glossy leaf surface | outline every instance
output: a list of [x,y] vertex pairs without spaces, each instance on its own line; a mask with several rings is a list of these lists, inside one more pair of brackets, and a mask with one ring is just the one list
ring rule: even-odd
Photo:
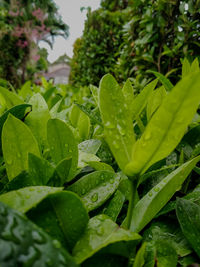
[[71,130],[66,123],[58,119],[51,119],[48,121],[47,128],[47,137],[50,148],[51,155],[54,162],[57,164],[62,160],[66,158],[72,158],[71,168],[70,169],[67,180],[69,180],[68,181],[72,179],[76,171],[78,160],[78,146],[73,134]]
[[79,180],[69,187],[68,190],[70,190],[74,192],[80,196],[88,211],[90,211],[100,206],[114,193],[118,186],[120,179],[120,175],[109,171],[97,171],[90,174],[84,176]]
[[171,173],[159,183],[148,192],[136,205],[133,210],[132,218],[131,223],[130,230],[136,232],[140,232],[154,217],[169,200],[180,187],[185,180],[196,164],[200,159],[200,157],[198,157],[184,164]]
[[37,142],[32,133],[30,129],[21,121],[13,116],[9,114],[8,118],[4,124],[2,132],[2,144],[3,154],[6,165],[6,169],[9,180],[11,180],[23,171],[28,169],[28,153],[32,153],[37,156],[40,156],[40,154]]
[[132,155],[132,161],[127,165],[126,169],[126,173],[131,176],[138,173],[143,173],[154,163],[164,158],[169,155],[178,144],[183,136],[188,125],[191,121],[195,113],[200,101],[200,92],[199,88],[200,80],[200,73],[195,73],[188,76],[179,82],[169,94],[165,98],[162,104],[150,121],[140,139],[138,140],[133,148]]
[[47,234],[34,224],[28,220],[21,214],[14,210],[10,208],[6,205],[0,202],[0,245],[0,265],[9,267],[18,266],[27,266],[36,267],[38,266],[45,267],[49,265],[63,267],[73,267],[77,266],[72,258],[67,251],[62,248],[60,242],[56,240],[51,239]]
[[123,170],[131,158],[132,147],[135,142],[135,138],[134,134],[133,129],[132,117],[129,111],[129,109],[126,103],[121,89],[115,79],[111,75],[107,74],[102,79],[100,83],[99,100],[99,106],[102,119],[104,127],[105,138],[119,166]]
[[88,226],[81,239],[78,241],[73,250],[73,255],[78,264],[82,262],[86,259],[90,257],[95,253],[101,249],[109,245],[110,244],[121,241],[130,241],[139,240],[140,236],[136,233],[132,233],[121,228],[106,216],[104,215],[101,215],[94,217],[89,221]]
[[188,241],[199,257],[200,257],[200,206],[188,200],[184,199],[178,199],[177,201],[176,212],[181,228],[185,237]]
[[57,187],[38,186],[30,186],[32,187],[28,187],[13,191],[0,195],[0,201],[12,208],[17,210],[23,213],[25,213],[29,210],[35,206],[49,195],[52,194],[60,192],[64,189],[60,187],[56,188]]

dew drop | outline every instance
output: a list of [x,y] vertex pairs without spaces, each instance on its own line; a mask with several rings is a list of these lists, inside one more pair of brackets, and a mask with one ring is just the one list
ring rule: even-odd
[[7,164],[11,165],[12,164],[12,160],[10,158],[8,161],[7,159]]
[[154,189],[155,192],[159,192],[159,187],[157,187],[155,188]]
[[114,140],[113,145],[115,148],[115,149],[119,149],[119,146],[117,142],[115,141]]
[[125,135],[125,131],[122,127],[121,125],[117,124],[117,129],[118,129],[120,134],[123,136]]
[[81,193],[83,196],[86,192],[85,188],[84,187],[81,191]]
[[151,138],[151,134],[152,133],[148,132],[144,135],[144,140],[147,141]]
[[92,202],[96,202],[98,199],[98,193],[94,193],[91,198]]
[[103,227],[98,227],[97,232],[98,235],[103,235],[104,234],[104,230]]
[[105,125],[106,128],[111,129],[115,128],[114,124],[109,121],[107,121]]
[[55,239],[54,241],[53,239],[53,244],[55,248],[61,248],[61,245],[59,241]]
[[39,232],[35,231],[32,232],[32,237],[34,241],[40,244],[45,242],[44,238],[43,237]]
[[151,192],[149,192],[148,196],[151,197],[152,197],[153,193]]

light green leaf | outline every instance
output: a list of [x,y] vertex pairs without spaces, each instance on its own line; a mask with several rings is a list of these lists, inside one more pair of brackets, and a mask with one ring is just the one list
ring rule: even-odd
[[57,193],[62,191],[64,189],[61,187],[57,187],[37,186],[30,186],[32,187],[27,187],[17,190],[11,191],[7,193],[0,195],[0,201],[14,209],[20,211],[20,212],[25,213],[34,207],[44,199],[51,194]]
[[24,102],[20,99],[18,95],[14,93],[9,91],[9,90],[5,88],[0,86],[0,95],[2,95],[6,102],[6,105],[8,109],[12,108],[14,106],[24,104]]
[[38,93],[34,95],[33,95],[28,103],[32,105],[32,112],[26,117],[25,122],[29,127],[32,131],[37,140],[39,145],[40,145],[41,151],[47,144],[47,122],[50,118],[50,112],[49,112],[47,104],[43,97]]
[[140,139],[136,143],[133,148],[132,155],[132,161],[127,165],[125,173],[131,176],[135,174],[142,173],[142,174],[153,164],[169,155],[178,144],[183,136],[187,127],[191,121],[198,107],[200,100],[200,73],[195,73],[188,76],[179,82],[174,88],[165,98],[163,102],[150,121]]
[[123,170],[131,158],[131,153],[132,147],[135,142],[135,135],[134,137],[132,118],[128,107],[126,103],[121,89],[115,79],[111,75],[107,74],[102,79],[100,83],[99,100],[99,106],[104,126],[105,138],[119,166]]
[[199,62],[197,57],[192,63],[191,66],[191,71],[190,69],[191,73],[198,72],[199,72],[200,68],[199,67]]
[[122,89],[122,94],[123,92],[125,102],[128,106],[130,109],[130,113],[133,105],[134,95],[134,93],[133,89],[130,79],[127,79],[127,80]]
[[138,117],[143,110],[147,104],[148,99],[151,95],[153,91],[157,84],[158,80],[157,79],[153,81],[146,86],[145,87],[141,92],[141,93],[137,95],[134,99],[133,103],[132,104],[132,118],[135,119]]
[[[1,140],[2,133],[2,129],[5,122],[9,114],[11,114],[15,116],[16,118],[20,119],[20,120],[24,118],[25,115],[27,110],[31,108],[31,105],[27,104],[20,104],[22,105],[18,105],[11,108],[5,112],[4,113],[0,118],[0,138]],[[1,143],[0,145],[0,151],[1,149]]]
[[145,257],[146,243],[147,242],[144,242],[138,251],[135,258],[134,262],[133,267],[143,267],[145,262],[145,258],[143,257]]
[[32,153],[37,156],[40,156],[40,154],[37,142],[34,137],[30,129],[21,121],[10,114],[4,124],[2,132],[2,144],[3,154],[6,165],[6,169],[9,180],[11,180],[23,171],[28,169],[28,153]]
[[95,85],[90,85],[89,87],[92,93],[92,95],[97,105],[98,105],[98,87],[94,86]]
[[31,81],[27,81],[21,88],[18,93],[19,97],[20,95],[25,101],[28,97],[29,98],[33,95],[33,91],[31,89]]
[[89,221],[88,226],[86,230],[81,238],[77,243],[74,248],[72,253],[75,259],[78,264],[82,263],[85,260],[93,255],[101,249],[113,243],[119,242],[122,241],[135,241],[140,239],[139,235],[135,233],[132,233],[121,228],[106,216],[104,215],[99,215],[95,217],[94,217]]
[[174,194],[180,187],[185,180],[196,164],[200,160],[200,156],[184,164],[171,173],[153,188],[137,203],[133,210],[131,222],[130,230],[134,232],[140,232],[154,217],[164,206],[171,198]]
[[73,134],[71,130],[68,125],[64,122],[58,119],[50,119],[47,124],[47,137],[50,148],[51,155],[54,162],[57,164],[62,160],[66,158],[72,158],[72,161],[71,166],[67,180],[69,181],[73,178],[77,168],[78,158],[78,146]]
[[94,161],[91,161],[87,162],[88,165],[97,171],[105,170],[109,171],[114,172],[113,168],[108,164],[107,164],[103,162]]
[[148,100],[147,105],[147,110],[146,110],[147,115],[147,119],[149,122],[152,116],[156,111],[162,103],[167,94],[166,95],[166,91],[164,87],[165,86],[161,86],[161,87],[153,91],[151,95]]
[[149,70],[148,72],[151,73],[153,73],[159,80],[163,85],[165,87],[166,91],[171,91],[174,86],[173,85],[168,78],[167,78],[162,74],[158,72]]
[[59,241],[53,239],[46,233],[17,211],[11,209],[6,205],[0,202],[0,238],[1,242],[0,251],[0,266],[33,266],[31,267],[40,266],[46,266],[50,265],[54,266],[77,267],[77,265],[73,259],[67,251],[63,249]]
[[54,167],[50,164],[50,162],[43,158],[41,158],[31,153],[29,153],[28,158],[28,171],[31,178],[35,185],[47,185],[48,182],[53,175],[54,171],[55,171]]
[[78,145],[79,150],[83,151],[84,152],[92,154],[96,154],[99,149],[101,145],[101,141],[97,139],[89,139],[91,140],[86,140],[82,142]]
[[79,195],[80,196],[88,211],[95,209],[103,204],[116,190],[119,184],[120,179],[120,175],[109,171],[96,171],[94,172],[84,176],[68,188],[68,190],[72,191]]
[[87,163],[93,161],[96,162],[100,161],[100,160],[96,155],[89,153],[84,152],[80,150],[79,152],[78,167],[79,168],[83,168],[89,164]]
[[182,64],[182,78],[186,77],[189,73],[190,75],[190,71],[191,69],[189,61],[188,62],[187,58],[184,58],[184,60]]
[[200,257],[200,206],[194,203],[189,200],[183,199],[178,199],[177,201],[176,212],[180,226],[185,237],[199,257]]

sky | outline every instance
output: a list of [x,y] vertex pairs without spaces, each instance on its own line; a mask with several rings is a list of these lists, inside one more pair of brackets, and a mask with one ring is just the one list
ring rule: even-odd
[[86,7],[90,6],[93,10],[99,8],[101,0],[56,0],[54,1],[58,7],[58,11],[60,15],[61,15],[63,20],[69,27],[69,36],[66,40],[62,37],[56,37],[54,42],[53,51],[46,43],[42,42],[40,43],[40,47],[43,47],[47,49],[49,54],[48,59],[51,63],[55,61],[58,57],[66,53],[68,56],[72,57],[73,55],[73,44],[77,38],[82,36],[82,34],[84,27],[84,22],[86,18],[86,15],[87,11],[85,10],[81,12],[80,9],[82,7]]

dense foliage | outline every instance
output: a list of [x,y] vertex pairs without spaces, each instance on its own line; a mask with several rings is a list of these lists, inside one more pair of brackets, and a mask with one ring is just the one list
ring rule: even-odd
[[1,78],[6,79],[17,86],[25,82],[25,80],[34,78],[34,73],[41,71],[45,71],[47,68],[47,53],[45,49],[39,49],[38,44],[41,40],[48,42],[49,46],[53,44],[53,37],[57,35],[62,35],[67,38],[68,34],[68,26],[64,24],[61,18],[57,13],[57,8],[55,4],[52,0],[38,1],[28,1],[22,0],[18,1],[14,0],[6,1],[2,0],[0,4],[0,68]]
[[[111,1],[101,1],[101,8],[93,13],[89,12],[85,26],[85,30],[81,40],[77,41],[74,48],[74,57],[71,65],[72,71],[71,80],[72,84],[79,86],[92,84],[97,85],[101,76],[109,72],[115,75],[119,82],[122,82],[131,76],[134,83],[141,82],[146,82],[144,78],[149,78],[153,76],[146,71],[153,70],[170,76],[173,82],[177,82],[181,74],[181,60],[186,57],[191,62],[200,55],[200,48],[199,44],[200,36],[200,2],[195,0],[185,1],[163,1],[158,0],[154,1],[146,0],[129,1],[111,0]],[[120,13],[124,15],[124,20],[118,19]],[[113,24],[113,19],[119,22]]]
[[87,87],[75,93],[69,85],[54,85],[43,78],[41,87],[27,81],[17,93],[9,91],[5,87],[0,87],[0,140],[0,263],[2,267],[24,266],[28,267],[65,266],[72,266],[163,267],[187,266],[200,262],[200,180],[199,176],[200,146],[200,117],[199,113],[200,93],[200,71],[197,59],[191,64],[185,59],[183,63],[181,80],[175,86],[165,77],[161,75],[146,85],[140,93],[136,95],[129,79],[121,88],[113,76],[108,74],[101,79],[99,87],[91,86],[92,97]]
[[119,55],[119,47],[122,42],[123,31],[122,31],[124,22],[126,21],[126,13],[118,10],[114,12],[107,10],[100,9],[93,12],[89,10],[87,16],[87,22],[86,20],[83,36],[75,42],[74,47],[74,55],[71,64],[71,69],[70,80],[72,84],[77,87],[91,84],[98,85],[99,79],[101,77],[107,72],[114,73],[114,66],[116,62]]

